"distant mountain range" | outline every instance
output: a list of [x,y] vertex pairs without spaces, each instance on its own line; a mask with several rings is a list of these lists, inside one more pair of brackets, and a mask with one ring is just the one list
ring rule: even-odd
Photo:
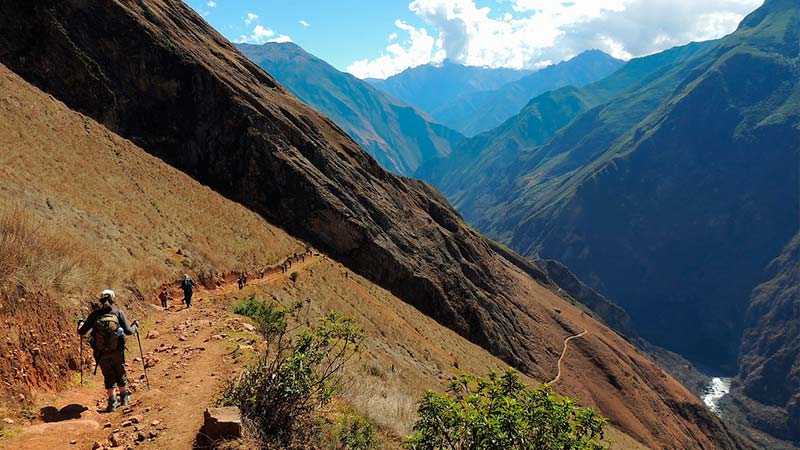
[[371,79],[365,80],[374,86],[393,96],[418,107],[430,114],[460,97],[483,91],[490,91],[498,89],[511,82],[516,81],[530,74],[530,71],[500,68],[496,69],[464,65],[447,60],[440,64],[427,64],[408,69],[385,80]]
[[539,70],[518,80],[510,82],[495,90],[486,90],[461,95],[448,103],[429,112],[433,118],[443,124],[470,136],[495,128],[511,117],[515,115],[533,98],[542,93],[565,86],[581,87],[609,76],[623,65],[624,61],[618,60],[599,50],[590,50],[582,53],[569,60]]
[[301,100],[329,116],[387,169],[402,175],[411,175],[422,163],[435,158],[447,156],[455,145],[464,139],[461,134],[434,122],[423,113],[411,106],[386,94],[349,74],[341,72],[293,43],[269,43],[261,45],[236,44],[240,51],[251,60],[273,75],[280,83]]
[[737,373],[732,403],[753,425],[780,438],[800,443],[800,311],[797,293],[800,288],[800,241],[798,215],[800,164],[800,4],[795,0],[769,0],[744,20],[736,32],[714,43],[694,44],[632,61],[611,77],[583,88],[568,87],[541,95],[497,129],[461,144],[451,157],[425,165],[416,173],[436,183],[473,226],[530,257],[554,258],[565,264],[589,285],[624,307],[637,331],[647,339],[722,372]]

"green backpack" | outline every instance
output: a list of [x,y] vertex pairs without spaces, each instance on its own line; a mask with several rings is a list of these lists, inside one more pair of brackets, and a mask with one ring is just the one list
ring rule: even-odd
[[117,331],[119,327],[119,320],[116,312],[110,311],[99,318],[96,323],[95,328],[95,349],[101,354],[103,354],[115,351],[119,345],[119,339],[117,335]]

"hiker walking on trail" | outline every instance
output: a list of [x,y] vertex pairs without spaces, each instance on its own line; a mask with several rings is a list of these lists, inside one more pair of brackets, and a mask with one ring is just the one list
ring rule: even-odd
[[188,274],[185,274],[180,286],[184,293],[184,297],[183,301],[186,305],[187,308],[192,306],[192,302],[193,288],[195,287],[196,283],[190,278]]
[[[129,325],[124,313],[114,306],[115,294],[113,290],[107,289],[100,294],[100,307],[92,311],[86,320],[79,319],[78,326],[78,334],[83,335],[91,330],[90,344],[95,352],[95,358],[102,372],[108,399],[107,412],[114,412],[120,403],[124,406],[130,402],[130,393],[127,388],[127,378],[125,366],[125,335],[134,335],[138,330],[138,322],[136,321]],[[119,402],[117,398],[117,388],[120,396]]]
[[162,308],[165,310],[169,309],[168,308],[168,300],[170,296],[168,289],[166,285],[163,285],[161,290],[158,296],[161,302]]
[[245,284],[245,278],[244,273],[240,273],[238,278],[237,281],[239,290],[242,290]]

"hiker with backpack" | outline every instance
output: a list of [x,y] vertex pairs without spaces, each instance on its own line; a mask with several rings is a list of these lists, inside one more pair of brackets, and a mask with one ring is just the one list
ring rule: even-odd
[[[78,333],[82,336],[91,330],[90,344],[95,354],[95,359],[102,372],[104,380],[104,385],[107,391],[108,401],[107,412],[114,412],[120,403],[124,406],[130,402],[130,393],[127,388],[127,376],[125,366],[125,335],[132,335],[138,332],[138,322],[134,321],[130,326],[123,311],[114,306],[115,294],[113,290],[107,289],[101,293],[99,307],[93,310],[86,320],[79,319],[78,326]],[[120,396],[119,402],[117,398],[117,388]]]
[[187,308],[192,306],[192,302],[193,288],[195,287],[196,283],[190,278],[188,274],[185,274],[180,286],[184,293],[184,297],[183,301],[186,305]]

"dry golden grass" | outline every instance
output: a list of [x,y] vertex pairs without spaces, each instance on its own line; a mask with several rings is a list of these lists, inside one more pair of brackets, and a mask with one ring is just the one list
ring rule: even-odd
[[71,111],[59,102],[28,85],[4,67],[0,66],[0,226],[3,230],[0,246],[0,271],[7,284],[77,298],[96,295],[102,288],[110,287],[129,300],[139,291],[146,294],[159,283],[178,278],[184,273],[221,273],[238,270],[256,270],[304,247],[300,243],[247,209],[222,197],[88,118]]
[[[502,370],[508,366],[487,352],[444,327],[384,289],[349,271],[334,261],[324,258],[303,270],[295,283],[287,279],[275,285],[255,286],[233,294],[231,301],[245,298],[254,293],[262,297],[288,305],[295,301],[311,299],[309,322],[332,309],[353,318],[366,333],[365,350],[347,366],[345,388],[340,397],[365,416],[396,437],[404,437],[410,433],[416,420],[416,402],[426,389],[442,391],[447,388],[449,378],[459,370],[482,375],[491,370]],[[645,450],[646,448],[618,430],[609,427],[607,437],[615,449]],[[536,380],[524,377],[529,384],[536,385]]]

